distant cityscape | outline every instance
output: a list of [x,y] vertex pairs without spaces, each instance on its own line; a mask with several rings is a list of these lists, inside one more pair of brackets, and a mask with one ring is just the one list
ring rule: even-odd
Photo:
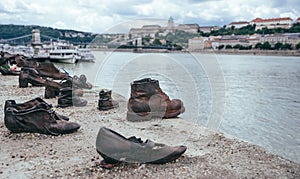
[[[294,20],[289,17],[271,18],[264,19],[260,18],[256,18],[250,21],[246,21],[232,22],[226,25],[221,26],[200,26],[197,24],[176,24],[174,19],[171,16],[166,22],[165,26],[154,24],[146,24],[139,28],[130,28],[128,33],[108,34],[97,34],[72,30],[66,30],[54,29],[49,27],[29,26],[2,25],[0,35],[0,44],[8,43],[12,41],[16,44],[20,44],[27,45],[32,30],[38,28],[41,32],[42,38],[49,38],[53,37],[58,39],[70,41],[76,45],[84,45],[91,48],[105,49],[110,48],[159,48],[171,50],[176,50],[199,51],[209,49],[217,50],[228,49],[237,49],[241,50],[258,49],[268,49],[285,50],[300,49],[300,17]],[[27,38],[27,42],[19,40],[21,38]]]
[[[114,39],[101,47],[118,46],[122,46],[127,47],[131,45],[140,47],[147,46],[168,46],[172,43],[190,51],[195,51],[207,49],[231,49],[235,48],[242,49],[261,48],[294,49],[300,49],[300,17],[295,20],[295,21],[289,17],[264,19],[258,18],[249,21],[232,22],[222,27],[216,26],[200,26],[197,24],[180,24],[176,25],[173,18],[171,16],[164,26],[156,25],[154,24],[144,25],[140,28],[131,28],[127,34],[101,34],[96,37],[109,38]],[[292,28],[295,29],[292,33],[288,30]],[[222,30],[223,34],[220,32],[216,36],[215,33]],[[248,30],[251,29],[248,35],[246,30]],[[228,35],[224,32],[232,32]],[[241,34],[234,34],[235,31]],[[188,38],[182,39],[182,38],[183,36]],[[179,38],[183,41],[178,41]]]

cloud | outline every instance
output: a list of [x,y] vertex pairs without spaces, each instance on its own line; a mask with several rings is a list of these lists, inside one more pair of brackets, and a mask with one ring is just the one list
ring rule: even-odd
[[[288,16],[294,19],[298,18],[300,13],[300,1],[290,0],[275,0],[271,1],[251,0],[253,1],[245,0],[133,0],[129,1],[123,0],[63,0],[12,0],[8,1],[0,1],[0,13],[1,23],[6,24],[31,24],[49,26],[56,28],[64,28],[98,33],[107,32],[111,30],[122,32],[126,32],[130,27],[129,21],[133,27],[147,21],[137,21],[137,19],[149,19],[162,20],[165,24],[171,15],[177,23],[196,23],[200,25],[217,25],[222,26],[234,21],[249,21],[257,17],[265,18],[282,17]],[[159,23],[154,21],[153,23]]]

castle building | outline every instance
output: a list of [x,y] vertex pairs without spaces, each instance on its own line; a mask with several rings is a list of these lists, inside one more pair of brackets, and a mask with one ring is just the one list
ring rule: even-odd
[[230,28],[235,27],[233,28],[238,29],[246,26],[249,25],[249,22],[244,21],[240,21],[238,22],[232,22],[226,26],[228,27],[226,28]]
[[215,31],[220,29],[220,27],[216,26],[200,26],[199,29],[201,31],[204,33],[210,33],[211,31]]
[[251,25],[255,24],[256,26],[255,30],[257,30],[265,28],[271,29],[278,28],[283,28],[287,29],[291,27],[293,23],[293,20],[289,17],[286,17],[282,18],[273,18],[267,19],[257,18],[251,21],[250,23]]
[[167,31],[173,33],[175,32],[174,27],[174,21],[172,17],[170,17],[168,21],[168,24]]
[[180,30],[185,32],[194,33],[198,33],[200,28],[198,24],[180,24],[177,26],[174,25],[174,20],[171,16],[168,21],[167,26],[163,27],[159,25],[145,25],[141,27],[143,28],[131,28],[129,32],[129,36],[131,39],[144,37],[149,36],[153,38],[154,38],[157,33],[163,34],[165,35],[169,33],[175,33],[176,30]]

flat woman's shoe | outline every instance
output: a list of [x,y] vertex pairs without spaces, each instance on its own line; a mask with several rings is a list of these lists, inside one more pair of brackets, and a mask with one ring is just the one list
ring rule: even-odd
[[99,130],[96,142],[96,147],[97,151],[108,164],[114,164],[118,162],[137,163],[141,163],[162,164],[170,162],[175,160],[181,156],[185,152],[187,148],[186,146],[178,146],[174,147],[163,144],[156,143],[150,140],[147,140],[144,142],[139,139],[135,137],[125,138],[125,137],[110,129],[103,127]]

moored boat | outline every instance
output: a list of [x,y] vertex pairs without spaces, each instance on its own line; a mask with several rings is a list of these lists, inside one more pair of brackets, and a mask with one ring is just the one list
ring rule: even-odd
[[95,56],[93,54],[89,49],[85,48],[79,48],[78,50],[79,54],[81,57],[80,61],[87,62],[95,62]]
[[81,58],[76,47],[69,43],[61,41],[57,41],[59,42],[52,42],[49,47],[50,47],[49,52],[49,57],[50,61],[54,62],[69,63],[77,63]]

